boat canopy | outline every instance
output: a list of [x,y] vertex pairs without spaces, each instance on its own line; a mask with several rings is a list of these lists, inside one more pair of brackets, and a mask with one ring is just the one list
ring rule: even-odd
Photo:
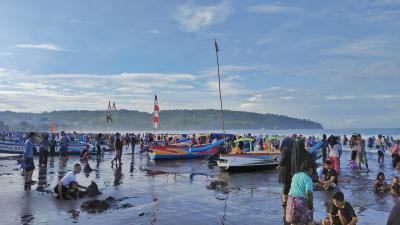
[[[254,148],[253,143],[255,140],[251,138],[241,138],[234,141],[233,141],[232,145],[232,149],[234,149],[233,153],[234,152],[246,152],[253,151]],[[240,143],[242,143],[242,146],[240,146]]]

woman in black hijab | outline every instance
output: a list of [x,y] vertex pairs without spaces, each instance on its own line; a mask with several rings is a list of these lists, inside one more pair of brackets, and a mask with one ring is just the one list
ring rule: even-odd
[[303,138],[296,138],[294,142],[294,147],[292,152],[291,161],[291,175],[293,176],[294,174],[302,171],[301,165],[305,162],[308,161],[312,167],[315,172],[316,167],[316,163],[315,160],[310,153],[309,154],[305,148],[305,139]]
[[282,158],[279,165],[280,172],[279,175],[279,183],[283,183],[282,202],[282,206],[286,208],[286,205],[291,184],[291,180],[292,174],[291,161],[292,153],[294,145],[294,138],[292,137],[287,137],[283,139],[283,140],[280,147]]

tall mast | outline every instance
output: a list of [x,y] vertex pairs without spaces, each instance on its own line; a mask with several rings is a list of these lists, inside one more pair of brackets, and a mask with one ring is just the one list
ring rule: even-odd
[[218,84],[219,88],[220,106],[221,114],[222,128],[224,137],[225,139],[225,134],[224,119],[224,115],[222,99],[221,88],[220,70],[219,65],[219,54],[218,56],[219,48],[215,38],[214,43],[215,41],[215,47],[217,63],[218,75]]

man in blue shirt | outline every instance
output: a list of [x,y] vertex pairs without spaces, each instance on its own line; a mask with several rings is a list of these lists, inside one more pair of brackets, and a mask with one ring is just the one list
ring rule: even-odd
[[35,133],[34,132],[30,132],[28,135],[27,139],[25,142],[24,159],[25,179],[25,185],[26,187],[35,183],[32,179],[33,172],[35,168],[35,167],[33,159],[33,139],[35,135]]

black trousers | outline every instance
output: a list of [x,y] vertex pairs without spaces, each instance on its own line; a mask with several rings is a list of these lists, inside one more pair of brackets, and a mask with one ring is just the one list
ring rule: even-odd
[[55,154],[56,146],[50,146],[50,155],[52,158]]
[[48,150],[43,150],[39,151],[39,162],[40,166],[41,164],[45,164],[45,166],[47,166],[48,156]]
[[97,150],[97,154],[98,156],[101,155],[101,148],[99,144],[96,145]]

